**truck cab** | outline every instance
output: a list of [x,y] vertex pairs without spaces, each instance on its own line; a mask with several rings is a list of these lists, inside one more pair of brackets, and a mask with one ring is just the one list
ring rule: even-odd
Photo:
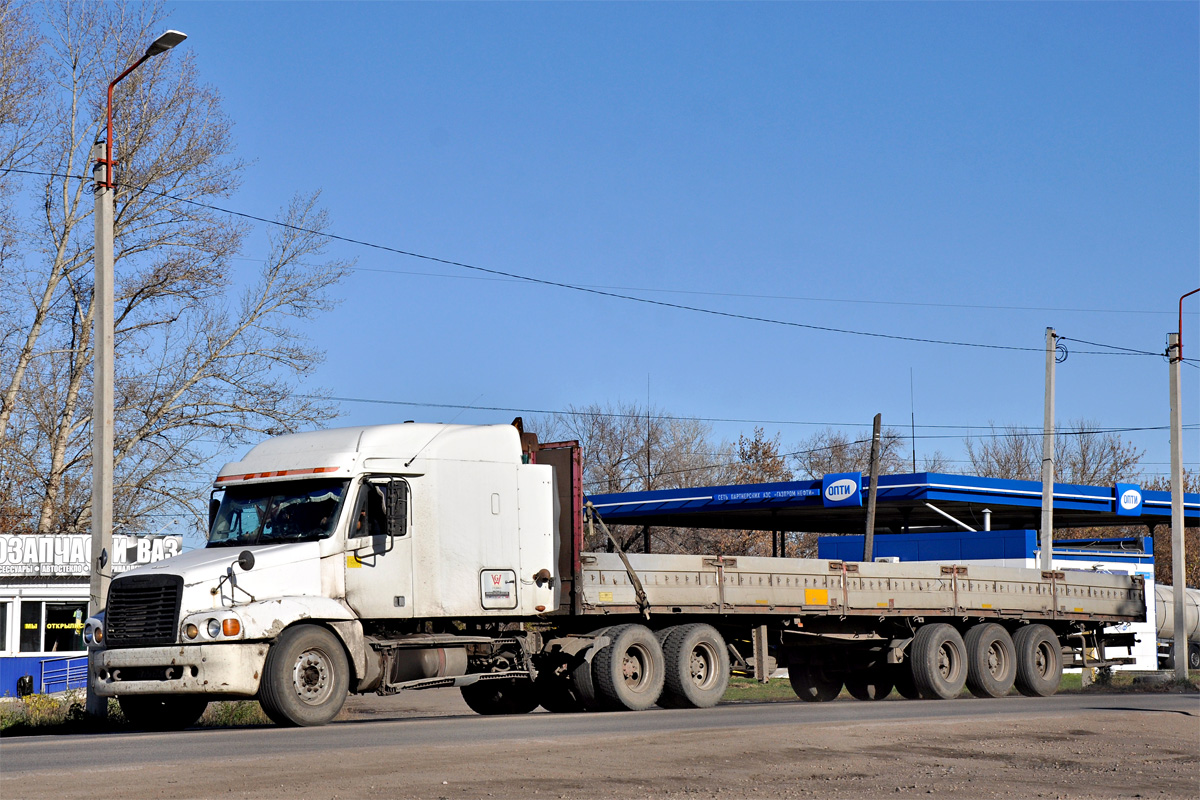
[[[531,618],[558,609],[561,598],[557,528],[558,507],[551,466],[524,463],[519,430],[510,425],[462,426],[411,423],[313,432],[272,438],[251,449],[242,460],[224,465],[214,482],[207,547],[121,575],[111,584],[105,616],[90,619],[85,632],[93,645],[91,678],[98,694],[119,697],[128,716],[185,718],[209,699],[259,697],[272,671],[308,676],[316,695],[342,671],[348,691],[366,691],[399,675],[425,677],[427,671],[380,658],[380,642],[424,641],[438,620],[475,621]],[[308,643],[282,668],[271,657],[293,628],[305,630]],[[266,709],[286,722],[305,724],[286,708]],[[455,648],[448,661],[465,672],[465,656]]]

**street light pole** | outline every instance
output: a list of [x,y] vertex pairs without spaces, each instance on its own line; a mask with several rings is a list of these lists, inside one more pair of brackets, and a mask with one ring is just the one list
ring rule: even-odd
[[[142,57],[109,84],[107,94],[106,139],[93,145],[93,159],[95,239],[94,258],[94,323],[92,493],[91,516],[92,549],[89,596],[89,614],[97,614],[105,603],[112,572],[112,556],[114,379],[114,258],[113,247],[115,175],[112,148],[112,100],[114,86],[151,57],[167,51],[187,38],[179,31],[169,30],[154,41]],[[100,718],[107,716],[107,700],[94,694],[89,671],[86,704],[87,714]]]

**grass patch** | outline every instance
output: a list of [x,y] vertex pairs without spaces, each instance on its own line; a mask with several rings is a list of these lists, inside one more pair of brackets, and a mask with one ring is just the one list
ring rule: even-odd
[[730,679],[728,688],[721,702],[774,702],[797,701],[798,699],[790,684],[789,680],[785,678],[777,678],[765,683],[749,678],[733,676]]
[[[109,699],[107,720],[97,722],[87,717],[85,709],[85,693],[81,690],[76,690],[57,695],[33,694],[18,698],[0,698],[0,736],[71,734],[90,732],[113,732],[134,729],[122,715],[118,701]],[[212,701],[195,727],[220,728],[273,725],[266,715],[257,701]]]

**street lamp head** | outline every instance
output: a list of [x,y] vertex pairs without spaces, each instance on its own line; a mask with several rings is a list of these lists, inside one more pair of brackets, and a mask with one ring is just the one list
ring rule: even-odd
[[176,46],[187,38],[187,34],[174,30],[168,30],[153,41],[146,51],[146,56],[148,57],[160,54]]

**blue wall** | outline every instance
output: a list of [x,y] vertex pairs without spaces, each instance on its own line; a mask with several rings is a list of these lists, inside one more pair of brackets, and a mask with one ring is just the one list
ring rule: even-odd
[[[965,560],[1034,558],[1040,543],[1037,530],[994,530],[993,531],[892,534],[877,535],[874,540],[874,557],[898,557],[903,561],[961,562]],[[1141,539],[1055,540],[1056,560],[1085,560],[1124,561],[1141,564],[1153,564],[1153,544],[1150,536]],[[865,538],[862,534],[818,537],[818,559],[861,561]],[[1086,552],[1063,554],[1060,550],[1078,549],[1086,542],[1121,542],[1130,548],[1140,544],[1139,549],[1091,549]]]

